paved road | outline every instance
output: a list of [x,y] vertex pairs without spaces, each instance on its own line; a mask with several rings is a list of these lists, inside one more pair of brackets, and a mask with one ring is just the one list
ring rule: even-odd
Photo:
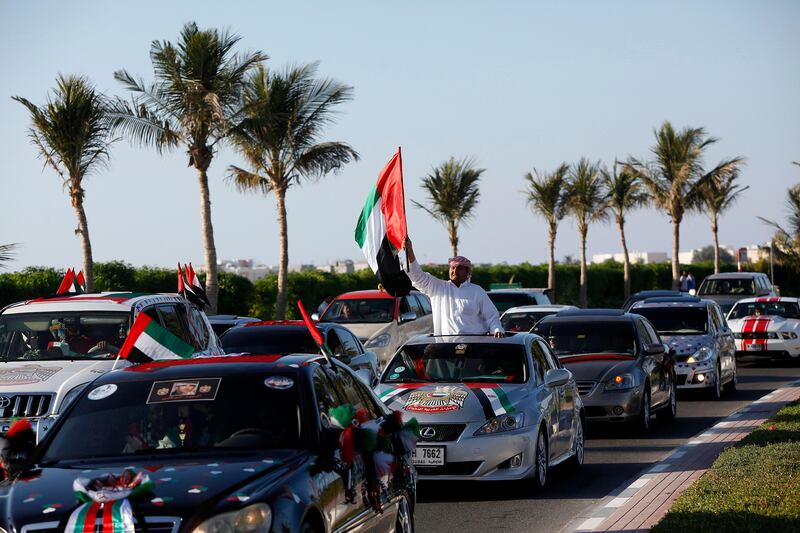
[[693,394],[679,394],[678,419],[672,423],[657,422],[650,436],[643,438],[615,427],[601,426],[588,428],[585,467],[575,473],[556,468],[552,470],[548,488],[541,494],[533,493],[525,483],[428,482],[419,485],[416,529],[422,533],[456,532],[461,533],[493,531],[514,532],[557,532],[583,510],[593,505],[618,486],[719,420],[776,388],[800,378],[800,364],[786,363],[762,363],[755,365],[739,363],[739,390],[734,394],[725,394],[721,401],[714,402]]

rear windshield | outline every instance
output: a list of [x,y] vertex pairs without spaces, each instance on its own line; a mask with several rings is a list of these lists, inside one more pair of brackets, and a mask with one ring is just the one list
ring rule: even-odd
[[797,303],[791,302],[739,302],[734,307],[728,317],[729,320],[740,319],[749,316],[767,315],[768,316],[778,316],[790,319],[800,319],[800,310]]
[[526,332],[531,330],[538,321],[546,316],[549,316],[556,313],[553,311],[548,311],[532,312],[509,313],[504,314],[501,318],[501,320],[504,330],[517,332],[522,331]]
[[705,280],[699,290],[699,295],[729,295],[750,296],[755,295],[754,282],[752,278],[728,278],[724,279],[717,279]]
[[537,303],[534,298],[529,298],[528,294],[522,293],[515,294],[513,293],[495,293],[489,292],[487,295],[501,314],[510,308],[525,305],[536,305]]
[[[54,461],[144,455],[193,454],[216,448],[239,449],[296,449],[302,446],[301,411],[297,384],[292,377],[262,374],[244,376],[158,380],[150,379],[89,388],[89,394],[81,398],[52,439],[44,455],[44,461]],[[276,380],[268,387],[266,379]]]
[[527,380],[528,371],[526,353],[523,345],[494,343],[437,343],[425,345],[407,345],[392,359],[384,376],[382,382],[387,383],[412,382],[474,382],[481,381],[490,382],[523,383]]
[[542,322],[537,325],[534,331],[546,339],[557,356],[563,356],[580,354],[609,353],[633,355],[637,355],[637,346],[633,323],[626,321],[603,322],[599,321],[585,322],[552,320]]
[[338,299],[331,303],[320,318],[320,321],[342,323],[384,323],[391,322],[394,318],[395,298],[370,298],[368,299]]
[[296,328],[289,330],[279,328],[261,327],[257,326],[247,327],[248,326],[229,330],[220,337],[223,349],[228,353],[279,354],[285,355],[297,353],[316,354],[319,350],[309,332],[306,328]]
[[653,325],[659,334],[664,335],[700,335],[708,333],[708,316],[706,308],[686,307],[667,307],[662,308],[637,308],[631,309],[631,313],[639,314],[647,318]]
[[30,360],[40,360],[105,359],[114,358],[123,344],[128,332],[130,321],[130,313],[96,312],[41,312],[35,313],[0,315],[0,360],[7,361]]

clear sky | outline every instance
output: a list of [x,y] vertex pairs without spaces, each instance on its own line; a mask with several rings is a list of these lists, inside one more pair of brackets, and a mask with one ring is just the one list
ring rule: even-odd
[[[355,99],[341,107],[338,122],[327,131],[325,139],[349,142],[363,157],[340,173],[290,190],[288,195],[290,263],[324,263],[340,258],[361,258],[352,233],[362,205],[381,168],[399,145],[403,148],[407,198],[424,201],[419,179],[449,157],[472,156],[485,171],[476,216],[461,232],[460,252],[477,262],[545,262],[547,249],[545,224],[526,207],[523,176],[534,167],[545,172],[584,156],[606,162],[632,155],[647,158],[655,127],[667,119],[676,127],[701,126],[721,140],[708,151],[708,167],[724,157],[741,155],[749,159],[741,183],[750,185],[737,206],[721,219],[720,243],[741,246],[766,241],[772,232],[756,216],[784,219],[785,190],[800,179],[800,127],[800,2],[792,1],[451,1],[273,1],[233,2],[140,0],[136,2],[0,1],[0,161],[0,243],[21,242],[13,270],[29,265],[81,266],[75,215],[54,171],[44,168],[27,136],[30,116],[12,95],[43,103],[58,73],[86,75],[107,95],[125,95],[112,73],[121,67],[152,81],[149,47],[152,39],[176,41],[183,24],[194,19],[201,28],[226,28],[242,36],[241,49],[259,49],[270,55],[269,67],[320,60],[320,73],[355,87]],[[203,263],[197,178],[181,150],[163,156],[122,142],[113,147],[110,169],[87,178],[85,204],[96,261],[121,259],[136,265],[172,266],[179,260]],[[227,165],[244,163],[231,149],[222,149],[210,168],[212,212],[218,258],[254,258],[269,264],[278,263],[278,237],[274,197],[243,196],[224,181]],[[627,241],[631,250],[671,252],[671,228],[665,215],[647,210],[630,216]],[[446,230],[421,210],[408,206],[408,225],[421,260],[443,262],[450,253]],[[681,249],[711,244],[710,223],[700,213],[683,221]],[[596,224],[588,232],[589,254],[620,250],[616,226]],[[558,233],[556,258],[579,253],[575,224],[566,220]]]

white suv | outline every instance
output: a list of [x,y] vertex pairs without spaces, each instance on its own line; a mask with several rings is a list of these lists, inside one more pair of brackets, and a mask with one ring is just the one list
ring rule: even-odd
[[[0,311],[0,431],[5,432],[14,418],[24,417],[30,420],[39,440],[46,433],[65,406],[91,381],[114,367],[117,353],[137,315],[143,312],[197,349],[198,354],[215,355],[223,352],[205,314],[179,295],[120,292],[76,295],[61,295],[11,304]],[[127,365],[125,360],[116,362],[117,368]]]

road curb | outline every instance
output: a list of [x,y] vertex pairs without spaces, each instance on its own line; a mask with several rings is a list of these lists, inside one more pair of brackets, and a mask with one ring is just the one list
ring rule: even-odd
[[688,442],[668,453],[664,458],[635,478],[631,478],[612,491],[596,505],[569,522],[561,531],[567,533],[598,531],[647,531],[666,514],[674,500],[708,469],[719,454],[726,448],[744,438],[785,405],[800,398],[800,379],[772,391],[737,411],[691,438]]

